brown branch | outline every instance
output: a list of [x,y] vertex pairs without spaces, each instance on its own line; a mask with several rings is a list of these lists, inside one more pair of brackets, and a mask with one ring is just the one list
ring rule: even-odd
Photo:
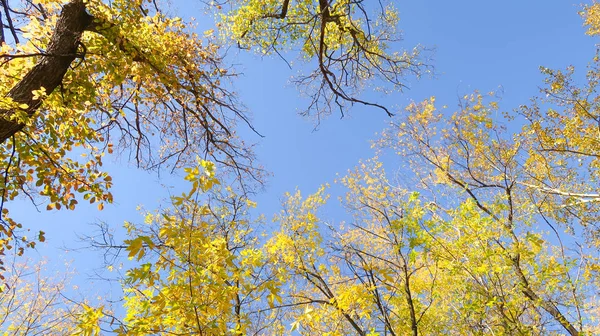
[[[383,105],[362,100],[348,95],[339,84],[334,73],[329,68],[324,59],[328,58],[327,54],[327,46],[325,43],[326,24],[333,21],[339,25],[339,17],[335,15],[331,15],[329,4],[327,0],[319,0],[319,4],[321,19],[319,40],[318,53],[319,70],[323,76],[323,80],[327,85],[335,97],[335,101],[343,117],[344,116],[342,104],[337,100],[340,98],[351,103],[358,103],[367,106],[376,107],[385,111],[388,116],[392,117],[393,113]],[[350,33],[356,42],[356,32],[352,33],[354,30]]]
[[416,316],[415,308],[411,290],[410,285],[410,280],[411,274],[409,274],[407,265],[405,261],[403,266],[403,270],[405,278],[404,281],[404,289],[406,296],[406,302],[409,308],[411,324],[411,330],[413,336],[418,336],[418,322]]
[[[564,329],[568,331],[570,335],[575,336],[580,335],[579,331],[574,327],[553,303],[540,297],[531,287],[527,278],[523,272],[520,263],[520,255],[517,253],[509,256],[512,266],[520,284],[522,293],[533,302],[536,307],[539,307],[552,316]],[[514,243],[518,245],[519,242],[513,229],[512,216],[513,211],[511,189],[513,184],[505,186],[506,194],[508,198],[510,208],[508,222],[502,220],[487,207],[483,205],[467,184],[454,176],[447,170],[445,170],[447,176],[452,183],[459,186],[465,190],[476,204],[476,206],[498,222],[502,224],[509,234]],[[426,157],[424,158],[442,170],[444,168],[440,165],[436,165],[432,160]]]
[[262,19],[263,18],[273,18],[282,19],[286,17],[289,5],[289,0],[284,0],[281,11],[279,14],[274,13],[263,15]]
[[[82,0],[74,0],[64,5],[46,52],[49,56],[43,56],[37,64],[8,92],[7,97],[19,104],[27,104],[25,111],[30,118],[41,105],[43,99],[34,99],[33,91],[44,88],[49,95],[62,83],[64,76],[72,63],[76,58],[81,35],[92,22],[93,17],[86,12],[85,5]],[[15,110],[0,109],[0,143],[4,143],[9,138],[21,130],[25,125],[14,120]]]
[[512,262],[522,287],[522,291],[525,296],[535,303],[538,304],[557,321],[568,331],[570,335],[575,336],[580,335],[579,331],[574,327],[553,303],[540,297],[532,290],[526,277],[521,270],[518,258],[512,258]]
[[0,11],[0,45],[4,44],[5,42],[4,28],[4,24],[2,18],[2,14]]
[[[289,0],[284,0],[281,11],[280,13],[272,13],[266,14],[260,17],[260,19],[274,18],[278,19],[282,19],[286,18],[289,5]],[[248,31],[247,29],[246,32],[245,30],[239,38],[243,38],[247,35]],[[254,22],[254,20],[250,20],[250,27]],[[238,45],[239,47],[239,42]]]
[[[2,6],[4,10],[6,19],[8,24],[8,26],[12,34],[15,43],[19,43],[18,35],[14,26],[12,19],[10,15],[10,9],[8,5],[8,1],[6,0],[1,0]],[[4,37],[4,33],[2,37],[3,38],[2,42],[5,42]],[[3,30],[3,27],[0,27],[1,30]]]

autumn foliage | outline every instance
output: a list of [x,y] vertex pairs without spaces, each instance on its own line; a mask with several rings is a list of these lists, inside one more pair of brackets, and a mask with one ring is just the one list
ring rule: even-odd
[[[385,92],[401,91],[408,76],[419,76],[429,71],[420,47],[396,51],[398,13],[391,2],[373,8],[355,1],[230,1],[227,11],[216,5],[217,30],[198,35],[192,26],[163,12],[153,1],[39,1],[25,1],[11,39],[3,35],[0,56],[0,108],[9,131],[0,151],[0,180],[2,217],[0,251],[35,246],[35,241],[19,235],[23,226],[10,218],[9,201],[21,195],[46,201],[47,210],[75,210],[80,201],[97,203],[100,210],[113,201],[111,176],[101,168],[104,156],[122,154],[142,168],[183,170],[189,189],[171,197],[159,210],[143,212],[143,223],[125,222],[127,239],[116,243],[107,229],[99,247],[130,259],[121,279],[123,307],[60,300],[44,280],[35,291],[12,270],[0,295],[1,330],[20,333],[31,315],[40,317],[27,333],[43,328],[51,334],[186,335],[555,335],[594,335],[600,333],[599,272],[600,161],[598,96],[599,56],[593,58],[584,84],[573,80],[574,69],[559,70],[540,68],[546,79],[540,95],[511,113],[502,111],[496,94],[476,92],[461,97],[456,112],[439,106],[434,96],[396,111],[360,96],[365,87],[373,83],[383,83]],[[395,116],[374,145],[374,158],[360,162],[335,182],[346,190],[339,203],[343,219],[324,220],[321,209],[331,205],[327,183],[312,194],[288,193],[273,220],[276,229],[267,230],[251,192],[266,179],[250,147],[235,134],[243,124],[253,130],[249,117],[230,88],[237,74],[226,65],[222,50],[227,43],[264,54],[292,53],[310,69],[293,80],[310,100],[303,113],[320,118],[356,103]],[[55,57],[69,57],[69,63],[55,88],[36,87],[24,98],[15,94],[29,76]],[[59,32],[70,8],[80,8],[83,22],[76,38],[75,55],[52,55],[44,52],[62,41]],[[594,3],[581,10],[589,35],[600,34],[600,4]],[[410,176],[399,183],[387,170],[384,156],[392,153]],[[65,286],[58,280],[57,292]]]

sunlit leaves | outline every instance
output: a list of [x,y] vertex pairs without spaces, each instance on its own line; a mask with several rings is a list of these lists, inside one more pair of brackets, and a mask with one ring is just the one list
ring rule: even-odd
[[[68,283],[74,272],[69,269],[63,269],[59,272],[53,272],[47,268],[46,261],[35,263],[30,260],[20,258],[18,262],[14,262],[7,265],[6,277],[3,281],[0,294],[0,334],[6,335],[55,334],[74,334],[79,331],[77,327],[79,321],[78,316],[84,313],[83,305],[79,305],[69,300],[68,296]],[[92,309],[89,305],[85,305],[87,309]]]
[[[24,110],[31,107],[1,98],[0,107],[16,111],[10,117],[27,124],[26,130],[5,143],[0,159],[4,163],[3,202],[24,195],[43,195],[48,210],[74,209],[82,200],[101,208],[112,201],[112,178],[102,171],[103,154],[128,151],[135,163],[148,168],[182,165],[190,188],[157,211],[145,213],[143,223],[125,223],[128,239],[113,247],[129,259],[123,279],[125,318],[111,325],[104,307],[82,306],[77,327],[82,334],[100,334],[100,326],[111,326],[120,335],[168,334],[254,334],[361,335],[520,334],[529,335],[597,333],[598,249],[599,172],[597,90],[599,74],[596,57],[583,87],[572,79],[573,67],[563,71],[541,68],[546,78],[543,94],[514,113],[503,112],[495,94],[472,93],[462,97],[457,110],[450,113],[433,98],[409,105],[383,135],[377,149],[395,151],[413,170],[402,172],[412,183],[402,186],[389,176],[377,158],[363,161],[338,181],[348,192],[341,198],[345,213],[341,219],[328,219],[326,185],[306,197],[299,191],[285,195],[283,210],[273,218],[277,229],[260,236],[248,212],[257,205],[245,193],[237,194],[216,172],[217,165],[231,168],[243,183],[254,177],[250,153],[231,130],[237,121],[247,121],[222,82],[232,74],[222,66],[218,44],[208,30],[202,39],[180,20],[144,9],[142,1],[89,2],[89,12],[97,19],[82,40],[81,61],[70,69],[60,90],[48,93],[41,87],[33,96],[44,104],[31,119]],[[242,47],[254,48],[265,54],[293,50],[316,69],[296,82],[312,89],[310,112],[323,113],[355,103],[369,104],[354,97],[372,79],[382,79],[393,88],[401,88],[405,72],[421,73],[418,51],[394,53],[389,44],[396,38],[397,11],[386,5],[372,21],[362,1],[246,1],[233,2],[233,11],[222,16],[221,28]],[[24,44],[2,47],[2,52],[20,55],[3,64],[1,80],[5,91],[33,66],[38,55],[23,56],[46,45],[59,10],[58,2],[48,2],[49,17],[33,13],[23,28]],[[4,207],[1,249],[16,248],[12,238],[21,226],[10,219]],[[597,4],[587,7],[584,16],[592,36],[598,33]],[[34,246],[26,237],[16,237],[24,244]],[[36,239],[46,240],[42,231]]]
[[[106,153],[126,153],[137,166],[150,169],[194,163],[196,155],[210,157],[227,171],[237,174],[238,182],[247,187],[262,179],[260,170],[253,166],[251,149],[236,139],[234,127],[238,121],[248,122],[233,94],[226,89],[226,80],[234,73],[222,65],[219,47],[214,41],[197,35],[179,18],[170,17],[157,10],[143,9],[147,4],[140,1],[87,1],[85,10],[95,18],[82,37],[77,57],[65,75],[59,88],[50,93],[43,87],[33,90],[33,102],[42,104],[31,117],[25,110],[29,107],[6,98],[0,99],[0,107],[12,111],[10,118],[26,125],[25,129],[1,145],[0,161],[4,168],[0,184],[2,208],[9,205],[4,203],[22,194],[37,203],[40,195],[47,210],[74,210],[82,199],[96,205],[99,211],[112,201],[112,179],[102,168]],[[53,32],[65,1],[44,1],[43,8],[30,6],[20,19],[21,42],[1,45],[0,92],[4,97],[43,57]],[[10,223],[2,226],[12,236],[10,218],[4,213],[4,220]]]
[[600,34],[600,4],[594,1],[593,4],[586,6],[584,10],[580,13],[584,19],[584,23],[588,28],[587,35],[596,35]]
[[[583,261],[593,259],[593,245],[573,234],[571,230],[591,233],[589,224],[597,217],[595,188],[589,184],[588,176],[594,180],[595,171],[591,143],[597,140],[586,129],[585,123],[594,124],[586,107],[591,105],[577,98],[578,92],[569,81],[570,74],[543,69],[549,76],[547,93],[551,97],[542,103],[554,103],[556,107],[544,109],[540,98],[531,106],[522,106],[517,114],[505,114],[506,121],[498,120],[498,103],[478,93],[463,97],[458,111],[448,117],[438,110],[432,99],[407,107],[408,115],[393,123],[379,144],[409,158],[418,180],[426,186],[434,186],[432,198],[445,200],[436,209],[452,209],[440,214],[441,218],[451,218],[434,240],[444,249],[439,251],[445,261],[438,264],[453,273],[455,278],[463,274],[462,288],[457,290],[469,304],[456,306],[463,317],[475,309],[474,319],[463,320],[463,324],[475,325],[484,321],[486,330],[526,330],[543,333],[542,320],[550,319],[555,326],[575,335],[584,321],[580,313],[584,306],[582,299],[588,289],[588,280],[571,276],[575,272],[585,272],[587,267]],[[509,122],[522,125],[522,130],[509,134],[505,125]],[[577,241],[576,249],[564,247],[562,241]],[[547,242],[559,238],[560,248]],[[568,92],[571,98],[559,98]]]
[[127,314],[117,333],[126,335],[164,332],[222,334],[244,334],[250,330],[260,329],[259,325],[251,323],[251,318],[270,318],[271,313],[257,310],[262,304],[256,301],[259,295],[278,303],[277,295],[279,288],[273,281],[259,277],[264,270],[266,261],[262,251],[256,247],[246,212],[248,201],[245,197],[234,194],[229,188],[222,191],[216,189],[219,183],[215,176],[215,164],[199,159],[196,166],[184,169],[192,190],[172,198],[172,208],[146,214],[144,225],[125,224],[131,238],[124,241],[129,258],[141,262],[126,272],[125,306]]
[[338,110],[343,115],[349,106],[356,103],[379,108],[391,114],[385,106],[360,99],[359,95],[367,85],[381,85],[383,91],[402,90],[409,75],[419,76],[428,71],[422,60],[420,47],[405,51],[397,50],[400,34],[397,28],[398,12],[391,2],[381,2],[375,5],[344,0],[330,1],[274,1],[243,0],[231,2],[233,9],[220,15],[221,21],[218,25],[226,36],[242,48],[252,49],[262,54],[276,54],[283,57],[291,53],[292,57],[299,56],[301,62],[310,65],[307,73],[296,76],[292,80],[310,100],[309,107],[301,113],[318,117]]
[[73,335],[92,336],[100,335],[100,331],[99,322],[100,318],[104,316],[103,309],[102,307],[96,308],[85,305],[84,304],[83,311],[78,318],[80,322],[77,326],[78,331]]

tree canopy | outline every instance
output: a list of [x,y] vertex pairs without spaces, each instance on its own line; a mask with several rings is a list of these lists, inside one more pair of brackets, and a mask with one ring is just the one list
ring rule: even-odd
[[[0,123],[1,256],[16,248],[18,256],[45,239],[44,231],[29,240],[9,212],[10,201],[21,196],[44,201],[48,210],[75,210],[80,200],[98,204],[99,210],[113,201],[111,175],[101,167],[106,155],[122,155],[141,168],[183,172],[188,189],[173,193],[158,210],[143,211],[143,222],[125,222],[126,239],[115,237],[106,225],[92,245],[113,256],[109,270],[126,257],[121,278],[122,308],[105,302],[67,300],[65,280],[48,281],[20,266],[5,267],[0,303],[0,329],[6,333],[161,335],[278,335],[291,334],[314,335],[594,335],[600,333],[598,191],[599,168],[598,55],[593,55],[585,80],[576,80],[574,66],[564,70],[540,68],[545,78],[540,94],[509,113],[500,108],[498,94],[475,92],[460,97],[456,111],[438,105],[435,96],[397,109],[374,101],[362,92],[369,86],[389,95],[406,87],[408,78],[432,71],[420,46],[403,49],[398,28],[399,15],[394,2],[332,1],[269,1],[241,0],[206,4],[215,19],[215,29],[202,32],[153,1],[3,1],[0,65],[1,115]],[[236,134],[241,126],[258,133],[234,89],[238,73],[225,56],[228,47],[300,61],[304,71],[290,80],[310,101],[300,114],[321,118],[360,105],[393,118],[375,141],[373,155],[334,181],[343,191],[338,219],[328,220],[323,209],[331,204],[327,182],[308,196],[299,190],[286,194],[269,230],[253,197],[266,177],[249,143]],[[600,35],[600,3],[591,3],[580,11],[590,36]],[[397,179],[383,157],[392,155],[406,168],[404,180]]]

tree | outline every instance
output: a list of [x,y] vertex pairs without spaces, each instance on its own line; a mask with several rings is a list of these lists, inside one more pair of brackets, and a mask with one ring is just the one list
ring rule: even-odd
[[[99,209],[114,199],[111,193],[112,179],[101,167],[103,156],[114,152],[126,153],[137,166],[149,169],[164,167],[173,169],[189,165],[199,155],[225,167],[219,171],[231,173],[245,192],[263,181],[263,171],[254,161],[253,149],[235,135],[236,125],[242,123],[253,129],[248,116],[227,83],[237,74],[224,63],[221,41],[208,30],[203,36],[192,32],[190,26],[178,18],[168,17],[155,2],[120,0],[111,2],[74,0],[26,1],[19,5],[2,2],[5,15],[0,18],[10,34],[2,28],[0,78],[2,89],[0,132],[2,177],[0,208],[3,213],[3,248],[21,226],[9,217],[5,202],[23,194],[33,200],[39,195],[49,200],[48,209],[74,209],[81,199],[97,202]],[[326,113],[334,103],[342,112],[343,101],[376,106],[390,112],[384,106],[367,102],[356,97],[357,90],[367,81],[379,76],[392,86],[401,87],[405,72],[419,73],[422,66],[417,59],[419,53],[387,54],[388,44],[393,41],[397,17],[393,8],[384,6],[375,25],[367,15],[371,11],[359,2],[283,2],[280,15],[271,14],[278,6],[277,2],[232,1],[232,11],[220,15],[222,31],[245,47],[257,46],[276,53],[279,47],[291,48],[299,41],[304,45],[303,58],[317,58],[319,70],[299,80],[307,84],[321,77],[322,82],[313,97],[309,110]],[[300,24],[294,23],[298,18],[306,22]]]
[[[251,288],[266,305],[253,312],[268,312],[279,321],[265,325],[249,318],[246,326],[256,326],[255,333],[347,335],[462,334],[591,335],[598,332],[598,303],[595,295],[598,290],[597,177],[597,56],[584,86],[578,85],[570,78],[572,68],[565,72],[541,68],[548,77],[541,96],[512,113],[505,113],[506,120],[493,119],[501,109],[494,94],[484,95],[476,92],[461,99],[458,111],[448,114],[439,110],[433,97],[422,102],[410,104],[402,115],[395,119],[377,144],[381,151],[392,150],[412,168],[413,184],[401,186],[390,179],[377,159],[365,162],[339,181],[349,189],[343,203],[348,214],[347,221],[324,221],[318,210],[327,202],[326,186],[304,199],[299,192],[287,195],[282,212],[274,218],[280,227],[261,245],[254,239],[250,254],[257,256],[251,267],[238,256],[232,257],[233,263],[215,261],[213,269],[219,273],[234,265],[234,275],[247,269],[255,285],[238,287],[221,284],[218,288],[232,290],[221,303],[220,316],[232,316],[219,324],[219,332],[248,333],[250,329],[235,328],[235,297]],[[157,243],[142,236],[126,243],[133,256],[152,248]],[[598,5],[591,5],[583,14],[595,34]],[[195,277],[197,293],[214,285],[214,280]],[[197,250],[212,257],[219,245],[203,243]],[[147,316],[136,309],[154,309],[151,299],[148,306],[129,307],[140,316]],[[170,292],[170,286],[159,285],[152,294]],[[213,242],[223,235],[209,229]],[[134,268],[129,274],[152,274]],[[271,284],[259,290],[255,282]],[[171,301],[170,306],[194,300]],[[267,272],[256,273],[256,265]]]
[[107,5],[99,1],[73,1],[63,4],[58,1],[42,2],[27,2],[22,10],[8,9],[8,2],[3,2],[7,13],[23,13],[24,24],[13,29],[14,44],[3,43],[1,75],[4,118],[2,128],[4,145],[1,156],[3,170],[2,195],[4,247],[20,225],[10,219],[4,203],[22,193],[33,199],[39,194],[50,200],[47,209],[75,208],[80,194],[91,203],[97,202],[99,209],[112,201],[110,176],[101,170],[103,155],[129,150],[129,155],[140,167],[151,168],[166,165],[178,166],[189,160],[190,153],[205,155],[235,171],[240,178],[259,179],[260,171],[252,168],[252,151],[235,138],[233,126],[237,121],[247,121],[233,95],[220,83],[230,76],[222,65],[217,46],[189,32],[181,20],[166,17],[157,7],[151,11],[142,7],[142,2],[120,1]]
[[[251,221],[246,211],[255,205],[243,195],[236,195],[230,187],[220,188],[219,182],[215,177],[214,164],[200,159],[196,167],[187,169],[186,180],[191,182],[191,189],[179,196],[172,197],[172,206],[155,212],[148,212],[142,225],[127,222],[126,226],[130,239],[116,245],[106,231],[102,240],[109,243],[97,246],[116,251],[128,251],[128,258],[140,261],[139,266],[128,269],[122,283],[125,292],[124,303],[126,314],[121,321],[108,323],[103,327],[120,335],[139,335],[171,333],[178,334],[236,335],[261,333],[277,324],[277,311],[270,309],[281,285],[279,281],[271,275],[257,237],[253,232],[257,223]],[[97,321],[85,321],[82,327],[91,330],[98,327]]]
[[[493,101],[486,103],[485,98],[479,93],[464,97],[460,110],[449,118],[443,118],[434,105],[434,98],[408,107],[409,117],[391,127],[381,144],[411,158],[416,167],[429,166],[424,172],[417,168],[423,184],[442,191],[438,197],[461,194],[470,203],[475,216],[484,218],[488,223],[483,228],[495,230],[489,236],[477,229],[480,243],[492,249],[490,253],[497,259],[489,265],[502,265],[502,282],[491,282],[499,271],[486,268],[485,288],[491,298],[504,298],[507,302],[519,302],[520,310],[528,315],[527,319],[540,320],[532,328],[536,332],[561,328],[572,335],[579,335],[595,324],[588,324],[595,303],[588,302],[589,296],[595,289],[597,238],[597,197],[594,184],[597,170],[591,144],[596,142],[596,123],[589,99],[598,99],[589,95],[594,91],[596,71],[589,72],[589,88],[579,89],[568,85],[563,72],[542,69],[548,76],[547,99],[536,99],[531,106],[522,106],[517,115],[507,115],[508,122],[523,124],[522,131],[514,134],[506,134],[501,123],[489,117],[498,112],[498,104]],[[498,285],[516,290],[509,295],[515,298],[505,299],[504,290]],[[543,109],[539,102],[554,104],[551,108]],[[542,324],[544,318],[550,319]]]
[[[230,167],[241,178],[236,153],[228,162],[225,150],[210,152],[212,132],[196,119],[208,140],[198,148],[217,163],[197,157],[191,165],[185,150],[174,165],[189,165],[185,169],[191,190],[171,198],[170,206],[145,214],[144,224],[125,223],[129,238],[119,244],[107,237],[105,248],[126,252],[133,263],[123,278],[125,317],[112,317],[103,308],[83,307],[77,327],[82,334],[97,334],[104,330],[124,335],[157,333],[198,334],[414,335],[433,334],[466,335],[497,334],[546,335],[550,334],[591,335],[599,332],[598,273],[598,145],[598,64],[600,57],[595,56],[585,85],[579,85],[571,77],[573,70],[559,71],[542,68],[547,77],[542,96],[497,120],[501,108],[494,94],[473,93],[462,98],[457,112],[445,113],[437,107],[435,97],[408,106],[391,124],[376,144],[379,151],[393,151],[410,169],[411,185],[400,184],[387,174],[378,158],[365,161],[338,181],[348,190],[341,203],[347,215],[335,221],[326,221],[321,208],[328,204],[327,185],[305,198],[299,191],[287,195],[281,212],[274,217],[279,229],[263,234],[256,229],[261,220],[252,220],[249,209],[255,206],[248,193],[237,191],[216,169]],[[65,73],[62,84],[71,90],[91,88],[90,100],[77,105],[85,113],[110,116],[102,139],[96,129],[85,142],[68,132],[69,139],[94,152],[93,144],[119,134],[126,139],[138,139],[127,123],[160,104],[169,112],[194,113],[188,103],[207,113],[193,88],[206,80],[205,74],[180,82],[179,72],[194,62],[166,64],[161,57],[196,57],[180,54],[189,36],[181,37],[183,26],[160,15],[149,17],[139,3],[115,2],[112,8],[93,2],[86,9],[102,25],[80,39],[87,48],[85,69]],[[318,82],[311,96],[317,116],[348,103],[372,104],[354,97],[362,81],[422,66],[384,53],[388,30],[368,35],[369,16],[362,21],[355,17],[368,10],[362,2],[254,1],[233,2],[233,12],[222,16],[221,26],[244,47],[257,47],[263,52],[280,53],[280,46],[301,45],[301,55],[315,59],[316,69],[298,83]],[[26,125],[50,148],[65,134],[46,129],[46,120]],[[592,35],[600,32],[600,5],[594,3],[582,12]],[[226,75],[207,57],[195,60],[204,67],[214,67],[214,99],[221,99],[219,79]],[[115,94],[125,101],[123,114],[112,115],[104,104]],[[59,91],[51,96],[39,89],[32,93],[48,104],[54,99],[64,103]],[[116,67],[134,69],[115,87]],[[170,45],[163,54],[146,53],[142,46]],[[33,23],[21,31],[44,37],[42,26]],[[27,128],[12,139],[12,148],[20,157],[30,153],[18,150],[16,138],[27,134]],[[6,66],[34,63],[27,57],[15,57]],[[43,115],[49,120],[64,111],[57,107]],[[383,27],[393,15],[384,8]],[[16,116],[19,102],[8,102]],[[52,201],[55,207],[73,198]],[[369,44],[381,36],[379,47]],[[83,86],[89,76],[97,82]],[[63,119],[73,113],[65,107]],[[77,85],[64,82],[68,75]],[[85,177],[105,177],[92,172]],[[117,88],[130,96],[118,96]],[[158,118],[171,125],[177,121]],[[226,131],[223,142],[232,140]],[[133,151],[139,154],[139,141]]]
[[43,260],[36,263],[30,260],[23,260],[14,256],[9,265],[10,276],[5,279],[0,300],[0,331],[4,335],[35,335],[58,334],[76,334],[79,318],[88,306],[83,303],[79,304],[69,299],[66,295],[70,278],[74,273],[70,270],[64,269],[50,275]]
[[264,244],[260,244],[260,235],[253,233],[242,209],[252,201],[207,194],[209,203],[203,203],[201,194],[216,186],[212,165],[203,161],[198,168],[188,170],[188,178],[192,183],[192,191],[173,198],[175,208],[148,214],[143,225],[125,224],[133,238],[118,246],[107,247],[129,250],[129,257],[141,260],[141,265],[130,269],[125,279],[127,316],[118,330],[125,334],[146,334],[150,332],[241,334],[285,334],[289,333],[337,335],[470,334],[521,334],[544,335],[566,331],[571,335],[593,334],[596,327],[597,303],[592,299],[596,266],[592,248],[587,249],[579,239],[579,251],[572,251],[565,242],[578,238],[553,231],[559,239],[553,240],[536,219],[542,219],[529,204],[519,203],[519,216],[509,228],[501,222],[507,220],[511,210],[503,204],[511,199],[490,195],[492,202],[475,197],[463,186],[444,189],[444,183],[451,187],[456,183],[449,180],[438,181],[443,192],[431,193],[426,189],[420,194],[393,184],[387,177],[381,163],[375,159],[364,163],[339,181],[349,188],[343,205],[351,217],[348,222],[333,223],[320,220],[319,208],[327,202],[326,186],[304,199],[299,192],[288,195],[283,211],[275,219],[280,227]]
[[310,104],[301,114],[306,115],[315,115],[318,119],[336,110],[343,116],[348,104],[360,104],[379,108],[391,116],[392,112],[386,106],[361,99],[358,95],[366,85],[384,85],[380,89],[387,91],[401,90],[406,87],[405,79],[408,74],[418,76],[430,72],[430,66],[424,63],[421,57],[423,47],[416,47],[409,51],[389,50],[402,39],[397,27],[399,17],[392,1],[380,1],[372,5],[359,1],[337,0],[331,1],[321,0],[283,1],[237,0],[232,2],[234,10],[222,16],[221,24],[232,39],[237,40],[241,48],[253,48],[262,54],[277,54],[283,58],[286,51],[297,48],[300,59],[309,63],[310,73],[293,78],[292,82],[310,98]]

